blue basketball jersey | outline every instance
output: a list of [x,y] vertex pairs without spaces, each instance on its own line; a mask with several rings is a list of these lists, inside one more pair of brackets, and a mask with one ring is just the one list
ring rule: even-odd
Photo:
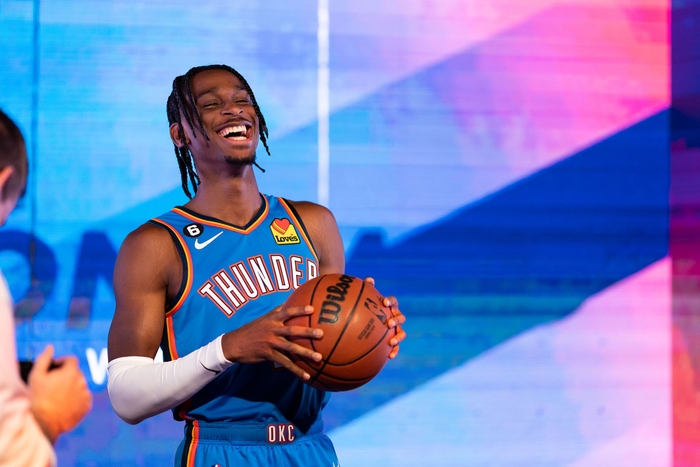
[[[183,207],[178,207],[148,222],[167,228],[180,253],[183,268],[183,279],[180,292],[167,309],[162,347],[166,361],[179,358],[210,342],[220,335],[235,329],[267,313],[284,302],[291,292],[305,282],[319,275],[318,259],[300,218],[292,206],[283,199],[262,195],[262,207],[247,226],[236,226],[217,219],[201,215]],[[172,410],[176,420],[197,420],[202,422],[295,423],[303,425],[316,419],[331,395],[304,384],[285,368],[276,368],[270,361],[256,364],[236,364],[217,377],[190,399]]]

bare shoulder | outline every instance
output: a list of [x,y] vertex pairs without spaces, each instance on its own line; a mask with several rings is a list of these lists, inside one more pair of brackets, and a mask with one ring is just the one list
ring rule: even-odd
[[329,225],[333,226],[337,228],[337,224],[333,214],[327,207],[308,201],[288,201],[297,211],[307,228],[322,227]]
[[345,266],[345,256],[343,244],[335,217],[329,209],[321,205],[312,202],[304,201],[288,201],[297,212],[309,234],[312,243],[319,257],[319,266],[321,274],[338,273],[343,273]]
[[129,290],[137,284],[143,285],[142,280],[147,277],[150,282],[157,279],[163,285],[167,285],[167,279],[171,274],[172,268],[179,263],[178,253],[169,232],[164,228],[151,224],[143,224],[126,237],[119,250],[115,267],[115,289],[123,283],[127,283]]
[[151,223],[145,223],[147,224],[142,224],[135,230],[131,231],[124,241],[124,244],[135,243],[140,243],[151,244],[151,246],[155,246],[160,243],[165,243],[170,241],[170,234],[163,228]]
[[158,249],[165,247],[171,242],[169,233],[165,229],[152,224],[147,223],[140,226],[136,229],[128,234],[121,246],[120,251],[123,250],[129,251],[133,249],[143,249],[148,250],[153,248]]

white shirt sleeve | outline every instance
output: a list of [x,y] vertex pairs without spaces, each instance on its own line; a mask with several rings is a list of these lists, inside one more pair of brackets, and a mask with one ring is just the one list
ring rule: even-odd
[[0,271],[0,467],[44,467],[56,465],[56,457],[52,446],[32,414],[28,389],[20,377],[16,351],[15,332],[12,301],[4,278]]

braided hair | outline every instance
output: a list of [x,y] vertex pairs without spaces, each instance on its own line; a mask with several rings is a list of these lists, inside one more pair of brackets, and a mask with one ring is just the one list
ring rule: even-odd
[[[185,75],[177,76],[173,81],[172,91],[167,101],[167,114],[169,125],[177,123],[179,136],[184,143],[182,149],[174,145],[175,153],[181,175],[182,187],[186,195],[191,199],[193,195],[188,187],[191,183],[194,194],[196,194],[200,180],[194,166],[192,155],[185,141],[182,119],[182,115],[191,129],[196,139],[198,127],[206,141],[210,139],[204,127],[200,116],[194,105],[194,100],[191,89],[191,82],[194,76],[201,72],[209,70],[221,70],[228,71],[239,79],[248,93],[259,121],[259,130],[260,138],[269,156],[270,152],[267,142],[268,132],[267,125],[254,96],[253,92],[245,78],[237,71],[228,65],[214,65],[200,66],[191,68]],[[264,171],[257,163],[253,162],[255,166]]]

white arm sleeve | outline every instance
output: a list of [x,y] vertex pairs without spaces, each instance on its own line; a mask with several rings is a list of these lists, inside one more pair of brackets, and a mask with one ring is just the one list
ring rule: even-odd
[[169,362],[157,363],[151,358],[139,356],[122,357],[112,360],[108,366],[108,391],[111,403],[116,413],[127,423],[135,424],[178,405],[188,399],[222,372],[234,364],[224,357],[220,336],[214,341],[183,357]]

